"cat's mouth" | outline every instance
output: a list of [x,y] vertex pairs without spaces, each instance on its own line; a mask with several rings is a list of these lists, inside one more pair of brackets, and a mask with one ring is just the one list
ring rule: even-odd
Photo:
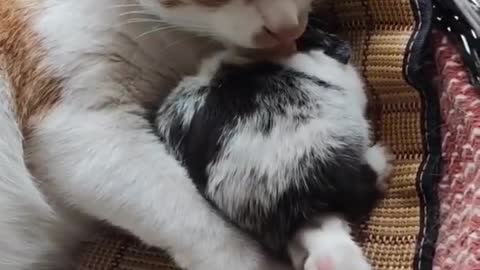
[[289,56],[297,52],[298,50],[296,41],[292,41],[292,42],[284,44],[280,44],[270,49],[268,49],[269,53],[279,56]]
[[251,58],[262,59],[271,59],[291,56],[298,51],[297,44],[294,40],[290,43],[283,43],[271,48],[258,48],[254,49],[250,48],[237,48],[237,52],[244,56]]

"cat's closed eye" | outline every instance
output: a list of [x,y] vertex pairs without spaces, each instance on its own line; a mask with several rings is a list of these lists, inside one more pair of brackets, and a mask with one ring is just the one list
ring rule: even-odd
[[233,45],[249,48],[267,48],[285,44],[292,43],[304,32],[308,18],[308,14],[313,0],[139,0],[145,8],[157,15],[170,24],[204,35],[210,36]]

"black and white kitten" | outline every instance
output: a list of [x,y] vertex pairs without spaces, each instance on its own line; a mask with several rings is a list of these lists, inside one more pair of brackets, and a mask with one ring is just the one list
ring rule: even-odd
[[254,60],[245,58],[232,51],[226,51],[205,60],[198,75],[184,79],[160,108],[156,120],[159,134],[175,157],[183,162],[198,189],[213,206],[236,226],[249,233],[270,251],[279,256],[288,255],[296,269],[313,270],[367,270],[371,268],[358,246],[351,238],[348,222],[355,222],[368,215],[385,189],[385,180],[391,168],[386,149],[378,145],[371,146],[368,122],[365,115],[367,101],[362,81],[356,70],[349,62],[350,48],[346,42],[311,25],[298,44],[299,52],[292,56],[271,60]]

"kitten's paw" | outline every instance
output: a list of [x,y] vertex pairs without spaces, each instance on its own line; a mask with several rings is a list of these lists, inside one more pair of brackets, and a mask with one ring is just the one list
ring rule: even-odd
[[340,218],[332,216],[327,218],[319,219],[318,225],[303,228],[297,234],[289,246],[289,252],[291,260],[296,270],[373,270],[363,253],[359,245],[351,238],[349,224]]
[[392,173],[393,169],[394,156],[387,147],[380,144],[376,144],[367,150],[365,154],[365,158],[370,167],[375,171],[378,176],[378,186],[384,193],[388,186],[388,180]]
[[309,257],[305,263],[304,270],[334,270],[335,265],[334,264],[332,257],[318,258]]
[[315,258],[317,257],[310,256],[307,260],[304,266],[304,270],[371,270],[373,269],[367,261],[363,259],[342,258],[343,262],[336,263],[334,256],[328,257],[321,257]]
[[334,242],[330,241],[331,245],[327,246],[322,244],[316,249],[309,251],[309,254],[305,262],[303,270],[372,270],[372,268],[367,260],[364,256],[359,246],[358,246],[352,241],[350,242],[341,240],[337,242],[334,239]]

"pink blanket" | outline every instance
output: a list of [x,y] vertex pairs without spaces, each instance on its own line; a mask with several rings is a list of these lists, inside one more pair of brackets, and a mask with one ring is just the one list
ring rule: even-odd
[[440,228],[434,263],[434,270],[480,270],[480,89],[474,87],[470,84],[468,75],[460,55],[454,44],[445,34],[434,31],[432,35],[432,43],[434,51],[437,74],[436,85],[439,91],[441,112],[443,121],[442,129],[443,135],[443,144],[444,174],[439,187],[439,197],[441,202],[440,215]]

